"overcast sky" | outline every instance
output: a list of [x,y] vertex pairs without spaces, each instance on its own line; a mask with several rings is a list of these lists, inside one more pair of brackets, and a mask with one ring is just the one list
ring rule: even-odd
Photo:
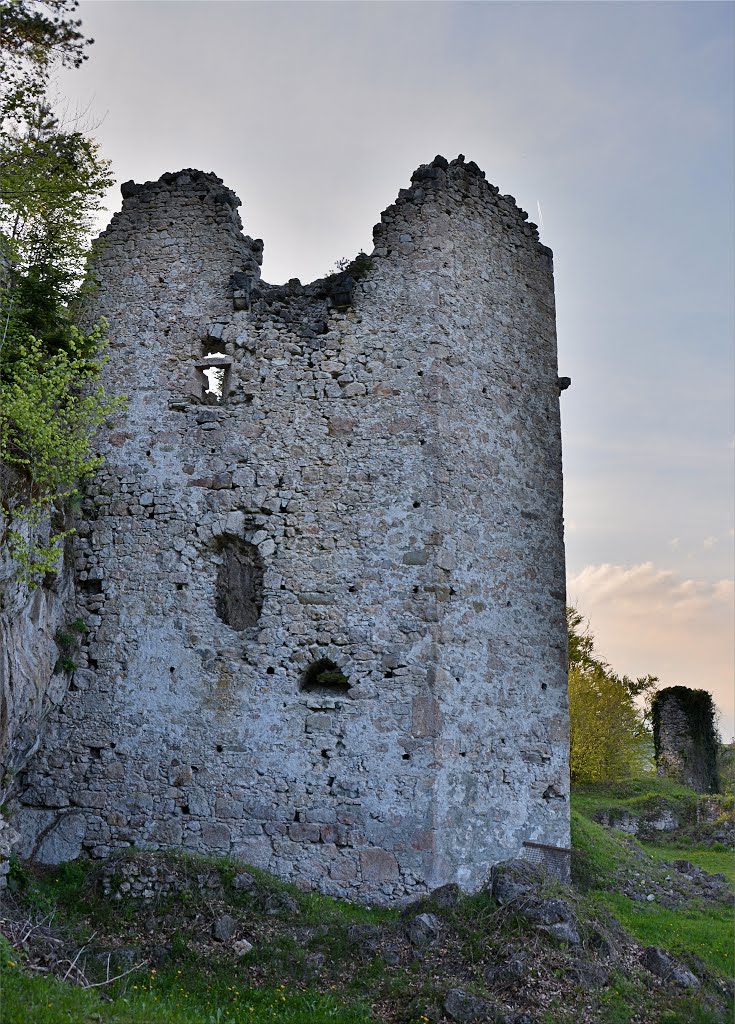
[[[662,685],[682,684],[712,690],[721,709],[724,738],[735,734],[733,686],[733,365],[735,248],[734,5],[723,3],[300,3],[142,2],[82,2],[84,28],[97,40],[83,69],[60,78],[60,89],[75,105],[90,106],[95,133],[119,180],[145,181],[188,165],[216,172],[242,198],[245,230],[265,239],[264,277],[275,284],[295,275],[306,281],[330,271],[337,260],[371,248],[371,228],[417,166],[439,154],[471,158],[542,225],[542,240],[555,251],[560,372],[574,379],[562,397],[569,597],[590,620],[601,652],[620,672],[660,675]],[[110,211],[119,207],[118,191],[110,199]]]

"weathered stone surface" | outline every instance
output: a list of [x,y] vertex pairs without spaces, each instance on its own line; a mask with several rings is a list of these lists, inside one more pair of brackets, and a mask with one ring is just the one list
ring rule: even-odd
[[522,982],[531,969],[524,954],[516,954],[503,963],[490,968],[485,973],[485,981],[488,988],[501,989],[507,988]]
[[81,851],[82,842],[86,833],[86,821],[81,813],[63,813],[56,821],[49,830],[44,833],[35,850],[34,859],[38,864],[53,865],[76,859]]
[[254,876],[247,872],[240,872],[232,879],[232,886],[236,891],[245,892],[253,892],[257,890],[257,881]]
[[549,899],[535,901],[523,910],[524,916],[530,921],[543,925],[550,925],[565,921],[570,921],[574,919],[574,913],[568,902],[562,899],[551,898]]
[[606,967],[584,960],[578,960],[571,968],[569,973],[571,978],[577,983],[588,990],[594,990],[605,986],[609,983],[610,972]]
[[360,855],[362,873],[364,880],[382,882],[397,879],[399,875],[398,864],[394,855],[388,851],[376,848],[365,850]]
[[645,949],[642,959],[643,965],[652,973],[683,988],[697,988],[702,984],[696,976],[672,956],[655,946],[650,946]]
[[235,934],[237,930],[237,922],[235,918],[228,914],[223,914],[215,920],[212,926],[212,937],[219,942],[228,942]]
[[603,809],[596,812],[594,816],[595,820],[608,827],[634,835],[639,835],[645,839],[662,831],[674,831],[680,827],[680,819],[670,807],[662,806],[657,809],[653,809],[641,814],[633,814],[625,810],[615,809]]
[[347,930],[347,937],[349,942],[354,946],[356,951],[359,956],[365,959],[372,958],[377,953],[381,946],[382,936],[381,930],[377,926],[366,924],[353,924]]
[[5,887],[10,868],[10,859],[20,836],[1,815],[0,817],[0,889]]
[[524,902],[520,910],[524,917],[544,932],[558,941],[578,946],[581,942],[581,938],[576,926],[576,917],[572,908],[567,901],[555,898],[545,899],[533,897]]
[[[62,652],[57,638],[68,623],[76,619],[77,613],[71,570],[64,564],[58,576],[45,578],[37,588],[32,590],[19,579],[20,568],[3,542],[0,546],[0,805],[7,804],[16,787],[19,774],[34,756],[41,742],[49,713],[61,704],[73,675],[57,664],[63,653],[72,664],[76,655],[76,636],[70,636],[70,649]],[[11,506],[16,494],[21,501],[27,484],[14,470],[0,464],[0,489]],[[0,841],[0,889],[7,874],[7,859],[13,850],[22,848],[17,831],[8,827],[3,832]],[[42,787],[44,806],[67,806],[70,799],[51,782]],[[50,524],[45,520],[36,529],[35,540],[41,544],[50,534]],[[7,524],[0,512],[0,536]],[[21,533],[28,534],[30,528],[20,524]],[[57,803],[50,795],[59,793]]]
[[459,886],[455,883],[448,883],[435,889],[429,894],[430,901],[436,906],[443,909],[449,909],[455,907],[460,899],[461,893]]
[[572,921],[562,921],[539,927],[539,930],[544,932],[559,942],[571,945],[580,945],[582,940],[577,929]]
[[663,688],[656,695],[653,714],[654,720],[654,741],[657,770],[659,775],[668,777],[703,794],[718,792],[719,784],[717,760],[718,756],[718,741],[714,718],[714,707],[711,694],[703,690],[695,690],[681,686]]
[[436,915],[429,913],[422,913],[409,920],[406,927],[406,933],[410,943],[418,948],[436,943],[441,933],[441,923]]
[[267,913],[271,916],[281,916],[287,918],[297,917],[300,913],[300,909],[296,900],[291,896],[285,893],[275,894],[270,898],[267,909]]
[[[224,852],[325,892],[373,903],[407,902],[449,882],[477,890],[494,862],[515,856],[527,839],[568,847],[566,657],[560,432],[551,255],[510,197],[502,197],[470,163],[459,160],[423,166],[374,230],[374,250],[331,279],[271,286],[259,279],[263,244],[242,234],[235,196],[213,175],[187,170],[127,190],[96,258],[97,289],[87,311],[91,320],[106,316],[114,343],[104,373],[108,390],[129,395],[128,409],[100,441],[106,461],[83,508],[85,523],[74,542],[80,597],[91,626],[79,654],[86,685],[49,715],[49,735],[23,781],[29,794],[50,778],[61,799],[84,793],[82,849],[99,856],[130,844]],[[346,693],[306,692],[302,681],[311,664],[332,661]],[[217,593],[236,587],[255,566],[247,601]],[[220,394],[209,388],[205,371],[220,375]]]
[[541,868],[531,862],[520,859],[514,859],[494,865],[491,874],[491,892],[501,906],[514,901],[533,896],[544,883],[544,874]]

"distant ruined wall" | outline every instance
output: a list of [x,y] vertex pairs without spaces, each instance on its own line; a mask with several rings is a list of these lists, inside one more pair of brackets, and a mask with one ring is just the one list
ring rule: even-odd
[[718,792],[719,788],[717,759],[718,741],[714,723],[715,711],[713,700],[710,692],[678,686],[661,689],[655,696],[653,713],[655,754],[658,774],[670,778],[703,794]]
[[[569,841],[566,643],[560,432],[551,254],[511,198],[500,196],[474,164],[438,159],[419,169],[374,230],[375,252],[329,280],[275,287],[259,281],[262,243],[241,235],[236,197],[213,176],[190,170],[142,185],[123,185],[124,205],[104,236],[96,267],[101,286],[89,316],[108,318],[112,343],[106,386],[129,397],[128,411],[104,440],[105,463],[77,540],[77,574],[91,629],[80,679],[52,720],[43,749],[28,772],[15,817],[27,855],[52,862],[86,852],[100,857],[131,844],[227,853],[329,893],[374,902],[400,901],[450,880],[476,889],[497,860],[518,854],[525,840],[566,847]],[[223,380],[223,401],[204,392],[211,366]]]

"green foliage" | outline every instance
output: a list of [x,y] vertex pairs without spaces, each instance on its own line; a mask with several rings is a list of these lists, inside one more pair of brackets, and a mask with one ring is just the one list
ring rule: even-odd
[[3,270],[0,280],[0,310],[2,314],[2,347],[4,361],[20,358],[18,351],[30,336],[39,339],[50,353],[79,340],[71,335],[74,302],[85,268],[88,250],[88,236],[105,190],[112,182],[108,164],[100,158],[96,144],[81,132],[63,125],[44,101],[39,101],[21,125],[4,123],[0,136],[0,254]]
[[97,379],[104,360],[101,355],[85,356],[82,351],[100,345],[101,327],[85,336],[71,325],[69,333],[69,347],[49,354],[40,341],[32,337],[19,349],[20,357],[9,364],[0,364],[0,461],[19,470],[20,486],[4,489],[0,505],[10,550],[19,563],[21,577],[33,587],[46,572],[57,569],[64,539],[71,531],[61,530],[46,538],[39,531],[52,509],[77,493],[79,484],[92,475],[102,462],[93,450],[93,437],[99,426],[122,405],[122,399],[108,399]]
[[89,232],[112,174],[92,140],[54,115],[45,93],[53,63],[79,67],[87,42],[73,16],[76,0],[12,0],[0,3],[0,462],[4,468],[0,504],[1,537],[18,563],[20,579],[34,587],[46,573],[58,571],[64,539],[71,531],[63,521],[50,523],[76,495],[79,484],[96,471],[100,463],[92,448],[93,433],[120,404],[107,398],[98,381],[103,358],[102,326],[83,331],[76,325],[76,304],[85,270]]
[[663,798],[678,802],[680,810],[683,806],[695,808],[699,795],[688,787],[671,780],[649,773],[639,778],[628,778],[620,780],[606,780],[601,783],[575,785],[573,799],[576,807],[586,814],[591,814],[593,810],[615,806],[624,806],[631,810],[650,799],[659,799]]
[[576,783],[618,779],[638,775],[650,768],[650,737],[642,715],[634,699],[651,690],[657,680],[651,675],[634,680],[617,674],[595,653],[594,639],[588,629],[583,629],[583,618],[574,608],[568,608],[567,613],[569,642],[570,764],[571,780]]
[[647,780],[627,782],[616,786],[605,785],[587,786],[573,793],[571,822],[573,855],[572,870],[591,900],[605,907],[642,943],[659,946],[686,960],[693,955],[704,961],[712,970],[728,975],[732,974],[735,925],[729,908],[689,906],[670,911],[657,901],[641,903],[609,889],[611,882],[622,868],[636,873],[645,864],[685,859],[712,873],[723,873],[735,882],[732,851],[708,849],[683,841],[674,846],[637,840],[606,829],[589,819],[599,810],[608,810],[612,805],[640,814],[665,798],[680,819],[695,815],[699,795],[692,790],[652,775]]
[[67,653],[74,649],[79,641],[80,637],[88,632],[88,628],[83,619],[78,618],[64,628],[57,630],[55,637],[55,641],[60,650]]
[[34,977],[24,974],[14,951],[4,943],[0,948],[0,968],[3,974],[3,1024],[60,1024],[88,1024],[92,1021],[104,1021],[109,1024],[259,1024],[365,1024],[372,1019],[367,1011],[346,1005],[332,995],[298,988],[275,987],[254,989],[233,982],[231,968],[223,966],[214,972],[192,964],[184,971],[173,968],[152,971],[146,968],[104,989],[84,989],[46,977]]
[[77,0],[1,0],[0,5],[0,52],[3,58],[0,64],[0,95],[2,99],[2,116],[22,118],[27,107],[45,93],[51,71],[55,64],[70,67],[79,67],[86,58],[85,48],[93,40],[87,40],[80,31],[81,23],[71,16],[78,6]]
[[[176,891],[145,902],[125,894],[121,900],[104,896],[99,880],[104,864],[79,862],[41,871],[13,869],[13,897],[30,911],[65,922],[66,946],[57,954],[66,960],[90,940],[91,970],[105,952],[123,949],[139,964],[156,948],[167,952],[110,985],[90,991],[35,974],[31,942],[28,969],[10,946],[0,947],[0,967],[4,967],[3,1023],[70,1024],[265,1024],[366,1024],[373,1020],[420,1024],[430,1006],[440,1006],[446,989],[459,985],[488,999],[483,972],[525,945],[533,956],[532,987],[543,974],[550,1023],[586,1019],[625,1024],[628,1020],[713,1023],[723,1016],[700,1014],[696,1008],[710,999],[712,989],[703,987],[697,998],[658,986],[651,990],[637,971],[613,973],[609,985],[592,993],[574,984],[558,985],[579,956],[543,943],[518,916],[501,907],[485,892],[462,896],[451,908],[436,906],[430,898],[412,906],[411,913],[436,912],[442,921],[443,942],[393,966],[380,955],[366,956],[349,928],[354,923],[372,925],[366,930],[406,949],[405,912],[356,906],[300,889],[232,859],[131,851],[121,858],[162,865],[177,877]],[[582,843],[595,869],[595,884],[584,898],[568,893],[583,922],[591,916],[594,928],[615,934],[603,886],[618,869],[641,863],[639,851],[575,814],[574,841]],[[696,910],[688,914],[679,937],[668,931],[673,918],[662,921],[663,935],[686,961],[696,952],[717,971],[723,962],[721,940],[727,930],[718,913],[712,941],[702,929],[703,917]],[[255,946],[244,958],[207,937],[213,916],[225,910],[233,914]],[[236,890],[231,883],[245,869],[256,879],[252,890]],[[223,883],[224,893],[202,883],[216,873]],[[274,910],[287,894],[300,909]],[[631,918],[630,931],[639,926],[630,900],[622,908]],[[312,975],[309,961],[314,953],[321,957],[318,973]],[[641,929],[651,927],[649,915],[643,914]]]
[[371,257],[362,250],[353,261],[348,263],[346,267],[347,273],[356,281],[360,280],[368,275],[372,266]]
[[572,859],[572,879],[577,886],[584,891],[600,887],[629,859],[630,855],[623,840],[598,824],[590,820],[578,811],[572,809],[570,822],[573,854]]

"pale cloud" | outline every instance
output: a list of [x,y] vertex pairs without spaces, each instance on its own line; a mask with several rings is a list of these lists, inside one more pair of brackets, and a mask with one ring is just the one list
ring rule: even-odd
[[718,542],[718,538],[714,536],[710,535],[705,538],[703,542],[704,549],[710,549],[714,547]]
[[675,573],[647,562],[631,566],[604,564],[587,566],[568,581],[569,600],[589,621],[600,654],[618,671],[634,676],[650,673],[658,676],[661,686],[683,685],[707,690],[712,693],[720,711],[722,736],[729,740],[735,732],[735,697],[733,690],[735,584],[729,579],[710,581],[683,578]]
[[669,544],[672,549],[678,549],[680,545],[680,537],[674,537],[670,539]]

